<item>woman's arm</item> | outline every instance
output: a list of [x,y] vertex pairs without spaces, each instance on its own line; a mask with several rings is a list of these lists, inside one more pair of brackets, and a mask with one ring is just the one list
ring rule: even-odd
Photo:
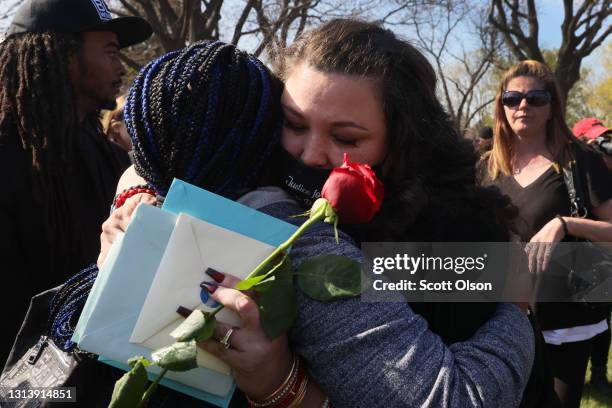
[[[533,334],[524,314],[512,305],[500,305],[496,315],[468,341],[446,347],[440,338],[427,329],[425,321],[402,303],[364,303],[357,299],[323,303],[314,301],[300,294],[300,315],[292,332],[293,346],[307,364],[310,374],[307,393],[300,407],[320,407],[327,393],[334,406],[403,406],[412,407],[517,406],[529,375],[533,354]],[[291,370],[291,355],[284,336],[273,341],[267,339],[260,326],[256,304],[245,294],[226,287],[238,282],[227,274],[212,296],[218,301],[239,313],[244,325],[234,331],[230,339],[231,349],[226,349],[216,340],[199,344],[232,366],[238,386],[253,399],[262,400],[284,383]],[[219,323],[215,335],[217,340],[223,337],[229,327]],[[318,386],[319,382],[325,393]]]
[[[513,305],[501,304],[494,317],[479,329],[469,341],[446,346],[440,338],[428,329],[425,319],[413,312],[408,304],[400,302],[378,303],[366,303],[357,298],[327,302],[319,302],[311,299],[298,290],[299,314],[290,334],[292,348],[303,358],[313,380],[329,398],[334,406],[343,407],[400,406],[413,407],[518,406],[530,373],[534,351],[534,336],[526,315]],[[290,255],[295,266],[310,257],[324,253],[333,253],[350,257],[363,263],[364,259],[359,250],[343,236],[340,245],[336,244],[333,231],[330,226],[321,224],[296,242]],[[274,380],[264,379],[262,375],[268,367],[277,358],[266,344],[270,342],[264,337],[250,344],[259,344],[249,353],[245,351],[240,357],[228,362],[236,371],[248,366],[251,374],[250,382],[255,389],[246,392],[264,394],[274,387],[268,384],[268,390],[257,389],[257,381],[281,385],[289,368],[284,367]],[[221,299],[220,294],[243,296],[233,289],[219,287],[213,295],[224,304],[231,305],[233,301],[229,298]],[[263,211],[279,217],[297,212],[284,208],[268,208]],[[248,336],[250,331],[262,331],[255,320],[251,325],[240,328],[241,336]],[[219,356],[224,353],[218,343],[211,342],[206,348]],[[322,401],[322,394],[315,389],[311,393],[318,401]],[[231,344],[234,348],[234,341],[241,341],[234,333]]]
[[604,242],[608,243],[612,242],[612,199],[610,199],[593,209],[593,213],[598,220],[584,219],[586,218],[563,217],[567,225],[569,235],[576,237],[583,238],[595,242]]
[[[295,351],[304,358],[315,381],[329,397],[334,406],[361,407],[381,406],[436,407],[491,406],[509,407],[518,405],[530,373],[534,351],[534,336],[526,315],[513,305],[501,304],[494,317],[479,329],[469,341],[446,346],[439,337],[429,330],[425,320],[404,303],[366,303],[357,298],[331,302],[317,302],[299,292],[299,315],[290,336]],[[292,252],[292,258],[296,264],[320,252],[337,253],[362,261],[361,254],[354,246],[336,245],[333,236],[333,230],[317,231],[315,237],[309,234],[297,242]]]
[[548,266],[552,251],[556,245],[568,235],[575,237],[584,239],[603,244],[609,248],[612,241],[612,199],[609,199],[593,209],[593,213],[598,220],[573,217],[557,217],[552,219],[533,236],[530,241],[531,245],[526,248],[529,261],[529,269],[535,273],[539,273],[545,270]]

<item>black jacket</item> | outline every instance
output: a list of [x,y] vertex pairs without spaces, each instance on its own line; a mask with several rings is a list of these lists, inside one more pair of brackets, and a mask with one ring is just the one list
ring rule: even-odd
[[[31,158],[31,152],[22,148],[16,134],[2,135],[0,149],[0,189],[2,196],[0,203],[0,286],[6,294],[0,297],[0,310],[4,310],[0,342],[0,366],[3,365],[26,312],[31,296],[62,283],[71,273],[75,273],[97,258],[100,246],[99,237],[102,223],[108,216],[118,179],[130,162],[127,154],[106,139],[92,121],[86,121],[80,135],[73,141],[76,153],[71,163],[64,164],[66,168],[65,184],[67,188],[67,207],[64,212],[74,232],[72,238],[64,236],[58,231],[52,231],[45,221],[45,203],[34,197]],[[65,249],[58,249],[57,242],[65,243]]]

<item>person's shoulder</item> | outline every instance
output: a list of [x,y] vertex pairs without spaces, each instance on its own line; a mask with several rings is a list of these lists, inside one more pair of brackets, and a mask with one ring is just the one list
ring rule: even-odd
[[297,206],[297,202],[284,190],[277,186],[262,186],[248,192],[239,198],[238,202],[251,208],[260,209],[275,204],[284,204],[291,207]]
[[581,141],[575,141],[571,144],[573,147],[573,151],[576,157],[576,160],[599,160],[603,161],[601,154],[588,144]]
[[607,178],[612,176],[605,162],[603,155],[587,144],[582,142],[574,142],[573,147],[574,158],[580,171],[586,173],[586,177],[595,177],[597,178],[602,177]]

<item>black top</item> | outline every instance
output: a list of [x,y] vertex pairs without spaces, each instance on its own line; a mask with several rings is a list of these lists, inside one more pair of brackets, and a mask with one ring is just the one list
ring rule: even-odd
[[[563,178],[563,174],[552,166],[526,187],[521,187],[512,175],[501,175],[493,182],[485,175],[483,179],[483,184],[497,186],[502,192],[510,197],[514,205],[518,207],[519,215],[514,223],[516,232],[524,242],[528,242],[542,227],[557,215],[570,216],[570,207],[569,194]],[[589,213],[589,218],[593,216],[592,209],[600,205],[612,197],[612,175],[599,154],[587,148],[577,146],[576,153],[581,173],[582,183]],[[601,315],[598,310],[590,309],[583,304],[569,303],[538,303],[537,308],[538,319],[543,330],[549,330],[596,323],[602,319]],[[563,240],[572,239],[567,237]]]
[[0,146],[0,174],[4,175],[0,180],[0,190],[4,194],[0,204],[0,272],[5,293],[0,298],[0,310],[4,310],[0,343],[0,366],[2,366],[23,319],[32,296],[49,288],[61,284],[70,276],[97,259],[100,247],[101,224],[107,218],[119,177],[130,164],[127,154],[110,142],[91,124],[84,127],[79,137],[75,139],[76,156],[73,164],[68,167],[66,174],[68,205],[65,211],[74,231],[75,237],[72,248],[64,251],[53,249],[52,241],[67,240],[56,231],[47,231],[43,217],[43,205],[34,198],[32,187],[31,154],[20,146],[16,136],[5,138],[6,142]]
[[[542,227],[557,215],[570,216],[569,195],[561,172],[557,172],[552,164],[546,171],[530,184],[522,188],[512,175],[505,176],[501,175],[493,182],[485,178],[485,184],[491,184],[497,186],[502,193],[511,197],[513,204],[519,208],[519,216],[515,221],[516,232],[524,242],[528,242]],[[585,192],[593,208],[612,198],[612,177],[601,157],[597,153],[585,150],[585,160],[582,166],[584,173],[585,185]]]

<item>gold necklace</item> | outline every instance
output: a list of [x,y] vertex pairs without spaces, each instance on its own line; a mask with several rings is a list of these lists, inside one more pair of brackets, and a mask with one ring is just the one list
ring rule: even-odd
[[[523,170],[528,167],[532,164],[532,160],[531,159],[528,163],[521,168],[520,169],[518,168],[514,169],[515,166],[513,166],[512,174],[515,175],[517,175],[521,173],[522,171]],[[537,168],[542,167],[545,165],[549,166],[552,163],[546,162],[544,162],[536,166],[533,167]]]

